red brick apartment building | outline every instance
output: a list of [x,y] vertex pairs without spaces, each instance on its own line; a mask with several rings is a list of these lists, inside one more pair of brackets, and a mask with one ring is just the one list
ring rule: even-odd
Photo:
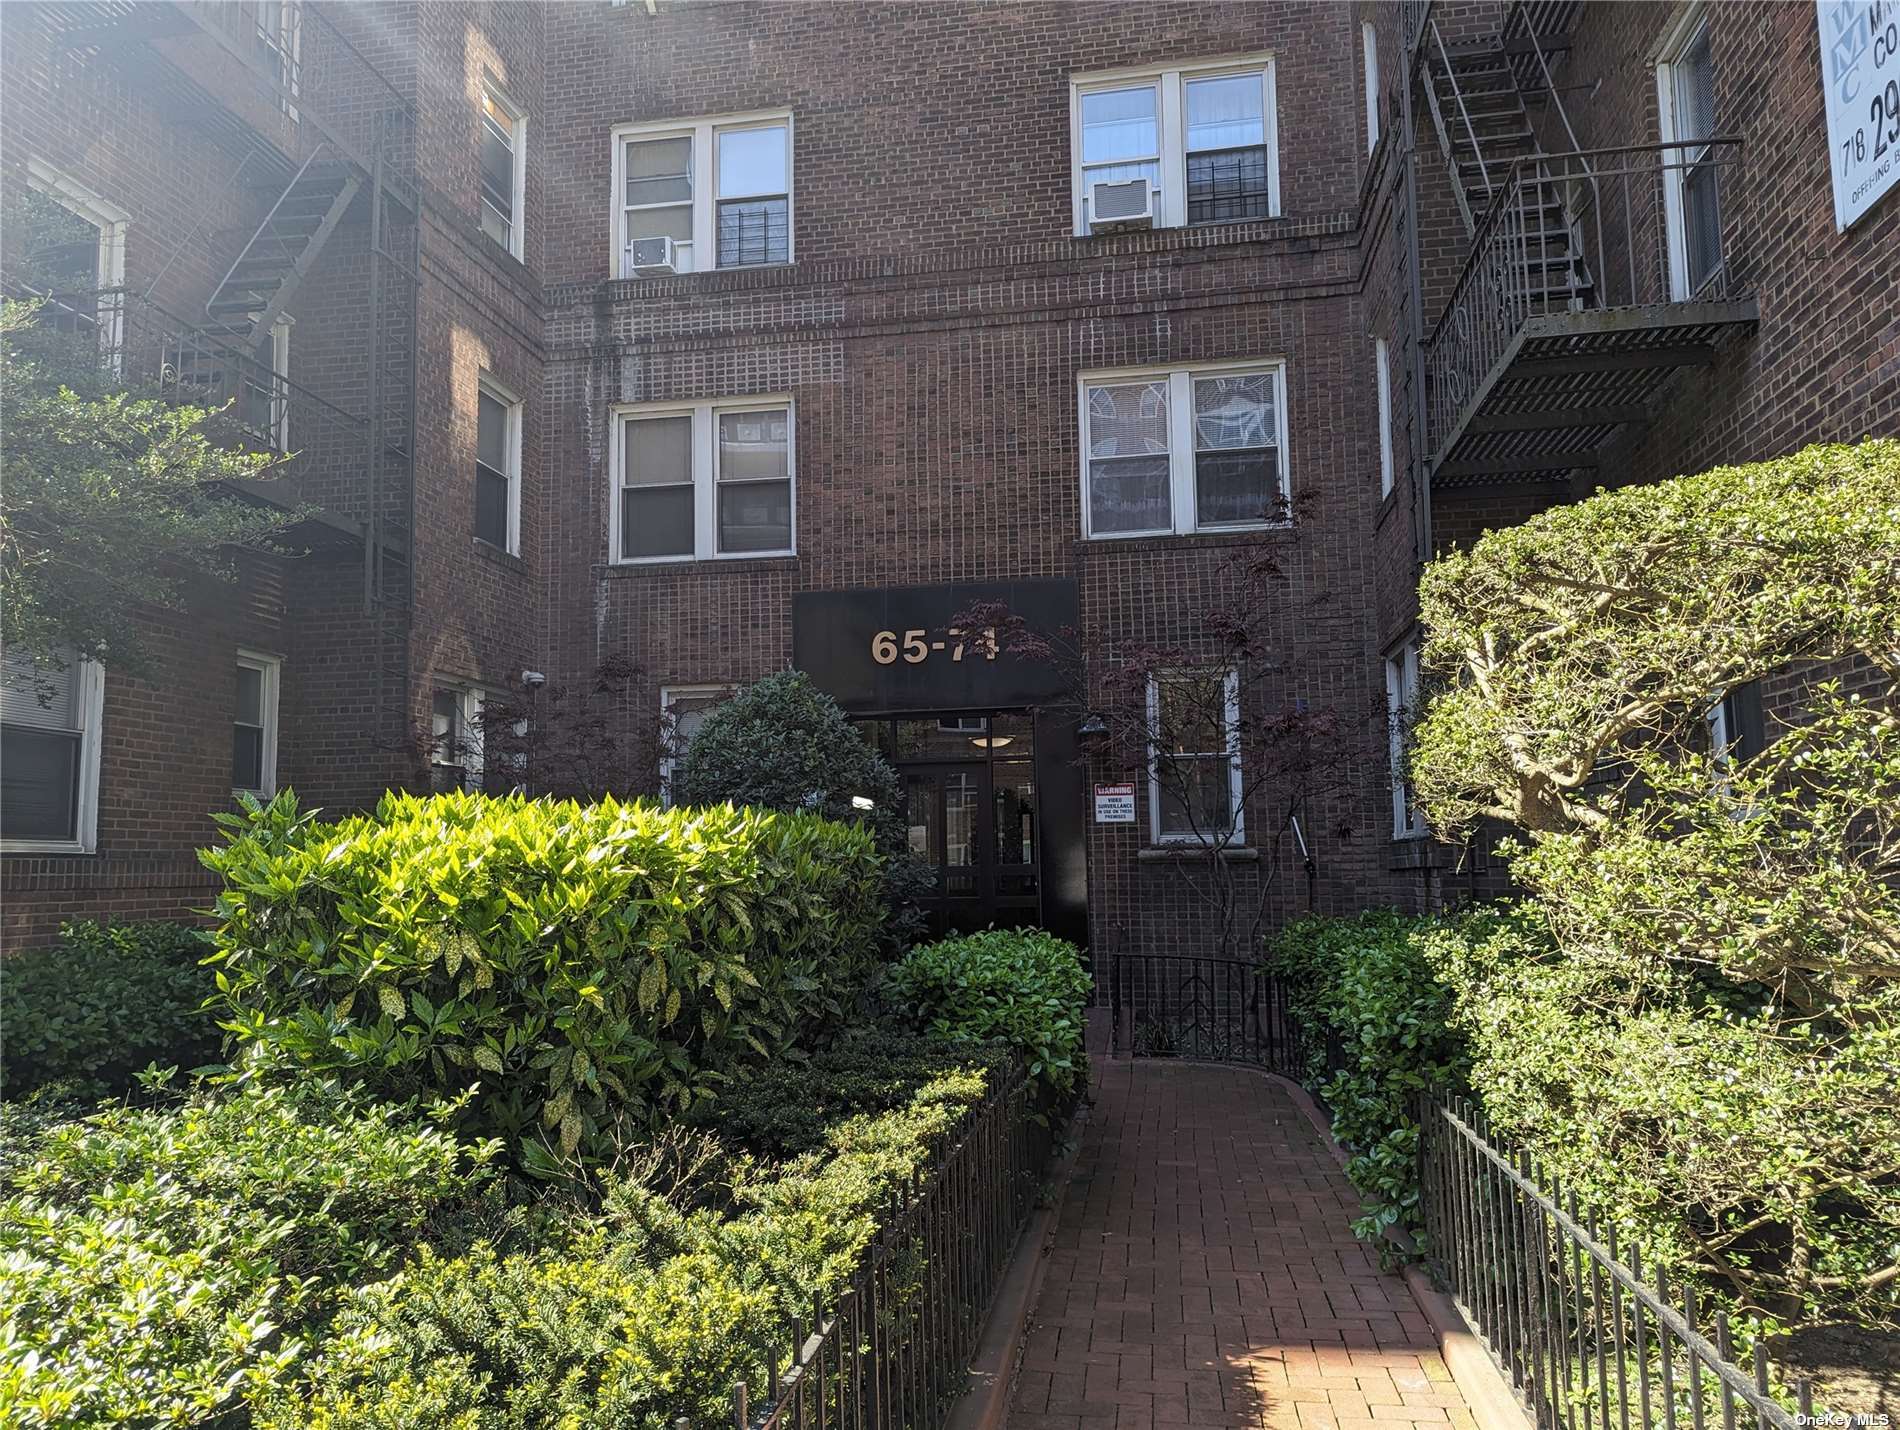
[[[1036,920],[1106,949],[1193,939],[1178,860],[1200,858],[1142,769],[1090,755],[1047,667],[936,646],[959,612],[989,600],[1091,636],[1213,651],[1202,617],[1235,558],[1269,552],[1285,573],[1269,639],[1285,654],[1283,699],[1369,712],[1409,698],[1417,564],[1429,552],[1609,484],[1900,429],[1900,30],[1887,0],[1477,3],[723,4],[79,0],[5,6],[0,196],[71,225],[73,306],[124,370],[234,397],[256,440],[288,450],[302,556],[247,560],[242,584],[151,622],[166,674],[146,681],[76,662],[51,708],[6,694],[4,932],[17,947],[76,914],[179,915],[211,897],[193,854],[235,789],[295,788],[308,806],[360,808],[384,788],[496,777],[452,733],[505,693],[586,688],[613,666],[610,716],[630,732],[692,718],[730,686],[799,665],[900,758],[917,847],[940,867],[940,912],[953,923]],[[1237,862],[1279,857],[1274,912],[1442,899],[1482,865],[1426,838],[1376,755],[1301,821],[1313,871],[1244,838],[1285,811],[1232,806],[1223,732],[1212,735],[1206,800],[1242,825]],[[624,782],[658,790],[659,750]]]

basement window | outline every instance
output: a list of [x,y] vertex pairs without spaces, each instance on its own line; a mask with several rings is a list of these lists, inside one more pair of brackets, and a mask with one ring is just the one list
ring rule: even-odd
[[621,277],[783,264],[792,261],[792,124],[789,112],[616,128],[614,132],[615,244]]
[[794,413],[789,397],[686,405],[653,405],[619,411],[617,439],[613,445],[613,560],[626,563],[791,555],[795,552]]
[[1085,375],[1080,381],[1085,535],[1106,538],[1256,529],[1285,523],[1289,497],[1283,364],[1273,363]]
[[482,715],[488,697],[478,686],[438,685],[432,693],[430,761],[432,792],[442,793],[460,789],[479,790],[483,787],[484,759],[484,731]]
[[9,652],[0,663],[0,848],[8,852],[92,853],[96,847],[104,673],[100,664],[68,654],[63,668],[36,665],[24,655]]
[[1273,62],[1268,55],[1178,69],[1125,71],[1074,77],[1071,83],[1071,138],[1074,232],[1079,236],[1092,232],[1092,194],[1096,184],[1147,180],[1154,228],[1271,218],[1280,213]]

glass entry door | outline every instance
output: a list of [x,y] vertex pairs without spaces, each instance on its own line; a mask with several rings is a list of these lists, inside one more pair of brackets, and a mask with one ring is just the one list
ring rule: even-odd
[[1031,728],[1029,716],[954,716],[934,719],[868,722],[867,731],[898,767],[906,789],[910,848],[935,871],[935,884],[923,902],[935,929],[970,932],[991,926],[1036,925],[1040,919],[1040,817],[1034,773]]

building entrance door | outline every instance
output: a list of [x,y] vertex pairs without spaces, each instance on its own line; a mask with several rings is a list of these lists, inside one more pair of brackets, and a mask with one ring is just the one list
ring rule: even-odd
[[1033,761],[1033,727],[1028,715],[952,716],[866,722],[882,751],[895,763],[906,789],[910,849],[935,872],[934,886],[922,901],[935,931],[972,931],[993,926],[1035,926],[1041,922],[1041,823]]

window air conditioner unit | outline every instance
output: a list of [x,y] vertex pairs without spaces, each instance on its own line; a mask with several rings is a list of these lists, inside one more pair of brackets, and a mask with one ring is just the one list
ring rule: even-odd
[[1152,189],[1146,177],[1131,180],[1094,183],[1090,189],[1089,215],[1091,232],[1152,228],[1154,219]]
[[627,245],[627,267],[630,275],[671,274],[677,272],[674,255],[674,239],[662,236],[637,240]]

